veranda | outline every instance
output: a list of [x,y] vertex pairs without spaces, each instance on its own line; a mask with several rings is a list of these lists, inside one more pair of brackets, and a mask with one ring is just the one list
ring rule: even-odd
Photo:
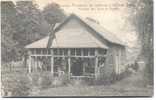
[[99,68],[104,66],[105,63],[107,50],[102,48],[41,48],[34,48],[28,50],[28,60],[27,58],[28,71],[29,73],[39,71],[50,71],[53,76],[58,76],[61,74],[59,73],[66,74],[71,78],[81,78],[85,77],[92,78],[97,78],[97,77],[99,74]]

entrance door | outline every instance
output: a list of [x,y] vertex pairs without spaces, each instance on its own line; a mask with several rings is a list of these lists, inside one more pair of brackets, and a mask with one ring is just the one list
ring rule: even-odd
[[72,63],[71,70],[72,75],[75,76],[79,76],[83,75],[83,63],[79,58],[78,60],[74,60]]

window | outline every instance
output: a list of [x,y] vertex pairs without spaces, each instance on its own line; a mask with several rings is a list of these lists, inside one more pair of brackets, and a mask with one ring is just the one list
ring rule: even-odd
[[35,54],[35,50],[33,49],[31,49],[31,53],[34,54]]
[[57,49],[58,51],[58,55],[63,55],[63,49]]
[[89,55],[93,55],[91,56],[95,55],[95,49],[89,49]]
[[99,57],[98,62],[98,66],[100,67],[104,67],[105,62],[106,58],[104,57]]
[[105,49],[99,49],[98,52],[99,55],[105,55],[107,52],[107,50]]
[[75,55],[75,49],[71,49],[71,55]]
[[47,50],[48,54],[51,54],[51,50],[49,49]]
[[86,58],[84,61],[83,65],[84,63],[83,68],[84,66],[84,74],[86,75],[93,74],[95,71],[95,65],[94,67],[95,64],[94,59],[92,59]]
[[54,55],[58,55],[57,49],[53,49],[53,51]]
[[63,55],[68,55],[68,49],[63,49]]
[[85,68],[85,73],[94,73],[95,70],[94,67],[90,67],[88,66],[86,67]]
[[79,56],[81,55],[81,49],[76,49],[76,55]]
[[84,56],[88,56],[88,49],[84,49]]
[[44,49],[42,50],[43,54],[48,54],[48,50],[46,49]]
[[36,49],[36,54],[41,54],[41,49]]

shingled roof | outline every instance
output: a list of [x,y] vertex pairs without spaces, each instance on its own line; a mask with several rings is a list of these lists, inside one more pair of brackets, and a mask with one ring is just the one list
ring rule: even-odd
[[[55,28],[55,37],[50,48],[106,48],[107,50],[108,46],[99,41],[96,37],[93,36],[88,32],[86,30],[84,35],[84,31],[80,30],[74,30],[59,31],[62,26],[66,23],[72,18],[74,17],[78,19],[82,22],[101,36],[106,40],[109,42],[123,46],[124,46],[124,43],[120,40],[113,34],[105,29],[97,23],[90,21],[90,20],[79,17],[77,15],[73,14],[71,14],[67,19]],[[32,43],[26,46],[26,48],[46,48],[48,43],[49,37],[50,36],[47,36],[42,39]],[[62,37],[58,34],[62,33],[60,34],[67,34],[63,36]],[[69,34],[71,33],[75,33],[75,31],[78,36],[73,35],[75,34]]]

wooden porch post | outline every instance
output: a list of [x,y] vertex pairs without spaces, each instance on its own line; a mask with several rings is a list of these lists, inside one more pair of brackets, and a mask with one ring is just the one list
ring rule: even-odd
[[51,72],[53,76],[54,70],[53,72],[54,66],[54,59],[53,54],[54,56],[53,49],[51,49]]
[[37,58],[36,53],[36,49],[34,49],[34,56],[35,54],[34,59],[34,65],[33,68],[34,66],[34,71],[37,72]]
[[28,51],[28,57],[29,55],[28,60],[28,72],[31,73],[31,51]]
[[70,53],[70,49],[68,49],[68,74],[70,79],[71,66],[71,62]]
[[33,57],[34,60],[33,61],[34,65],[33,68],[36,73],[36,55],[34,56]]
[[98,75],[97,77],[98,73],[98,51],[99,50],[95,49],[95,79],[97,79]]
[[[43,70],[43,62],[44,56],[41,56],[41,60],[42,58],[41,63],[42,61],[41,68],[41,73]],[[41,51],[41,55],[45,54],[44,53],[42,48]]]

